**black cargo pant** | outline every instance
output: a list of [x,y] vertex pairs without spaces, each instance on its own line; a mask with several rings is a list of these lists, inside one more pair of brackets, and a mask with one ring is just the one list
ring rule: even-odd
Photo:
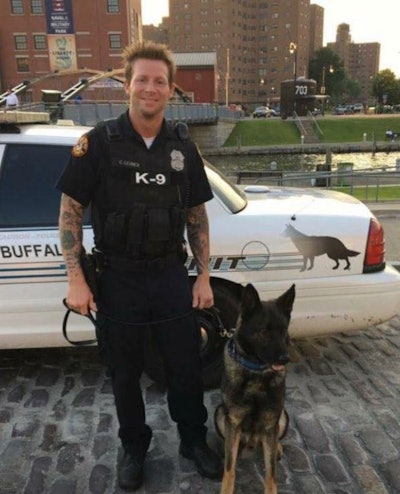
[[[163,267],[150,265],[140,270],[122,270],[106,269],[102,274],[100,280],[100,294],[98,302],[99,345],[109,368],[119,423],[119,436],[125,449],[140,449],[145,442],[149,432],[145,417],[145,410],[140,381],[144,366],[144,339],[147,328],[145,324],[133,324],[155,321],[152,325],[166,368],[168,405],[172,420],[176,422],[181,440],[186,444],[191,445],[203,441],[206,435],[207,411],[203,403],[203,390],[199,349],[199,332],[195,316],[191,310],[192,298],[186,269],[178,260]],[[183,316],[170,321],[164,321],[176,316]]]

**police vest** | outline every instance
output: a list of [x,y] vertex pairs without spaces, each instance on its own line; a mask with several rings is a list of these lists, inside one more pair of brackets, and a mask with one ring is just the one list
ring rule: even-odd
[[189,191],[187,138],[180,132],[170,131],[165,145],[150,153],[131,138],[126,138],[118,126],[118,119],[109,122],[98,130],[103,133],[106,146],[105,158],[100,168],[100,186],[97,191],[92,206],[93,224],[96,246],[106,254],[135,259],[150,259],[162,257],[175,253],[184,256],[184,231],[186,220],[186,213]]

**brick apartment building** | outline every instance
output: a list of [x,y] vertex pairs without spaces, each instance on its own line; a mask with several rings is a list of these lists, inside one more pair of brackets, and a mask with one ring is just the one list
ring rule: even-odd
[[350,32],[350,25],[343,23],[338,26],[335,42],[328,43],[327,46],[338,55],[343,62],[346,73],[353,79],[359,83],[361,90],[361,101],[364,105],[368,105],[372,92],[372,88],[373,80],[379,71],[380,53],[380,44],[376,42],[364,43],[353,43]]
[[[293,78],[295,72],[298,77],[307,77],[310,50],[314,51],[322,47],[323,17],[323,8],[313,8],[308,0],[169,0],[169,45],[174,52],[216,52],[218,73],[218,102],[239,103],[249,108],[261,104],[268,104],[279,98],[281,81]],[[292,41],[296,44],[296,53],[290,53],[288,47]]]
[[[10,85],[13,87],[25,80],[38,80],[38,84],[30,86],[27,92],[19,97],[23,101],[40,101],[42,88],[64,90],[77,83],[84,73],[81,69],[102,70],[121,68],[121,51],[129,43],[142,37],[141,0],[3,0],[0,24],[0,84],[3,91]],[[114,86],[108,81],[101,82],[84,90],[84,99],[96,99],[107,89],[107,99],[121,99],[124,93],[118,84]],[[55,75],[49,78],[49,74],[57,74],[70,70],[70,75],[62,77]],[[40,78],[44,78],[43,82],[39,84]]]

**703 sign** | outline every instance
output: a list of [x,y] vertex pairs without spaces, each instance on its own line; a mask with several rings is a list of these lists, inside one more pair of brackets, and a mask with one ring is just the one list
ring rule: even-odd
[[295,88],[295,93],[296,97],[297,95],[304,96],[308,94],[308,86],[306,85],[296,85]]

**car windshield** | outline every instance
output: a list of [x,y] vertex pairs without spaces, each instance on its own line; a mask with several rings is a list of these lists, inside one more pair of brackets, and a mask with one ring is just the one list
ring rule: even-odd
[[246,195],[238,188],[226,177],[212,165],[204,159],[206,167],[207,175],[214,194],[214,195],[218,197],[229,210],[234,214],[238,213],[246,207],[247,203]]

